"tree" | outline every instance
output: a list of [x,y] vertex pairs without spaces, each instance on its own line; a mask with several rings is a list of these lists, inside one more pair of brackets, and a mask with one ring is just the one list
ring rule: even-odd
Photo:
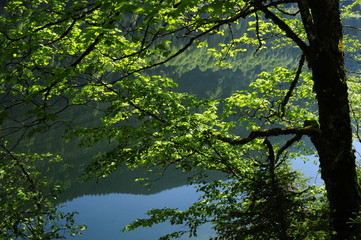
[[[337,0],[248,0],[176,1],[172,0],[116,1],[99,0],[93,1],[47,1],[33,0],[13,1],[9,0],[1,17],[1,61],[2,101],[1,120],[12,126],[2,133],[2,139],[16,136],[13,125],[18,124],[17,134],[46,129],[53,124],[65,121],[61,114],[74,106],[83,105],[98,109],[102,114],[103,124],[95,127],[75,129],[73,135],[83,136],[82,144],[90,146],[106,138],[117,145],[114,150],[98,157],[87,169],[89,176],[105,176],[124,163],[132,168],[155,166],[161,168],[173,164],[186,171],[217,169],[228,173],[236,179],[243,174],[242,169],[250,169],[253,151],[265,148],[267,157],[276,163],[284,162],[288,148],[301,140],[302,136],[310,137],[319,158],[322,178],[325,182],[335,239],[357,238],[360,228],[348,222],[356,218],[360,210],[360,191],[356,173],[355,153],[352,146],[353,136],[345,65],[341,10],[347,15],[357,5],[357,1],[342,1],[343,5]],[[300,58],[298,66],[292,71],[277,67],[274,73],[263,73],[259,79],[251,84],[253,90],[236,92],[230,97],[219,100],[199,100],[194,96],[174,91],[175,83],[164,76],[152,75],[152,70],[160,66],[174,62],[178,57],[195,47],[203,47],[217,59],[219,67],[228,67],[227,58],[245,50],[242,44],[254,45],[256,53],[269,46],[272,40],[280,46],[291,46],[297,48]],[[213,34],[227,35],[227,39],[216,47],[206,40]],[[244,34],[236,33],[237,25],[243,18],[250,21],[248,32]],[[287,140],[274,140],[275,136],[286,136]],[[311,100],[309,104],[299,102],[306,98]],[[306,61],[312,78],[304,65]],[[15,140],[10,148],[17,146]],[[22,109],[27,109],[24,118]],[[11,146],[2,144],[2,149]],[[318,106],[311,105],[313,99]]]

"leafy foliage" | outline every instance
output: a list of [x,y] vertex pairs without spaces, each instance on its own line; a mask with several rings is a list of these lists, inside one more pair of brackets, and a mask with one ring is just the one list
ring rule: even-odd
[[[97,156],[84,172],[84,178],[103,178],[124,165],[130,169],[141,168],[166,168],[173,164],[180,170],[194,172],[195,180],[200,180],[210,169],[228,173],[229,180],[206,183],[198,188],[204,194],[200,201],[184,212],[173,209],[151,210],[149,219],[139,220],[128,226],[127,230],[168,220],[173,224],[186,224],[190,229],[189,236],[195,236],[199,224],[211,222],[222,239],[244,238],[249,239],[328,239],[331,233],[327,223],[329,218],[323,192],[311,186],[306,186],[303,179],[290,169],[288,161],[315,150],[306,144],[306,137],[314,138],[323,134],[317,121],[318,113],[317,101],[321,95],[313,85],[316,81],[305,66],[305,62],[312,63],[308,44],[313,41],[315,28],[309,28],[311,8],[316,8],[308,1],[284,1],[200,0],[178,1],[173,0],[109,1],[8,0],[0,16],[0,81],[1,106],[0,114],[2,151],[11,152],[12,160],[1,161],[1,180],[7,186],[1,194],[4,200],[3,231],[7,238],[15,236],[34,238],[44,234],[46,238],[60,238],[59,231],[65,226],[56,224],[56,219],[63,219],[73,234],[72,215],[58,213],[53,202],[47,200],[46,188],[52,189],[33,167],[31,161],[49,156],[23,155],[12,153],[25,136],[47,130],[55,124],[65,123],[68,128],[68,137],[79,137],[81,146],[91,147],[107,139],[113,149]],[[215,93],[208,99],[177,91],[177,84],[165,74],[164,69],[182,66],[173,77],[195,68],[198,62],[197,68],[237,69],[247,76],[251,65],[259,74],[245,89],[232,89],[231,95],[220,98],[221,94]],[[94,126],[72,126],[64,115],[69,108],[84,106],[94,109],[101,121]],[[243,58],[280,48],[291,49],[300,61],[291,60],[281,67],[276,56],[248,61]],[[350,93],[349,101],[355,119],[359,119],[358,77],[349,79]],[[351,36],[346,36],[347,52],[357,61],[358,40]],[[359,1],[347,1],[342,5],[343,17],[350,16]],[[17,184],[14,180],[20,174],[29,188]],[[164,239],[181,236],[184,232],[169,234]],[[354,135],[359,138],[359,126],[356,120]],[[338,48],[342,48],[342,41],[337,39]],[[316,219],[317,214],[324,216],[322,220]]]
[[[58,157],[54,157],[48,154],[41,155],[35,154],[34,155],[16,154],[10,153],[11,158],[1,158],[0,179],[1,186],[0,211],[1,222],[0,225],[0,237],[4,239],[65,239],[69,236],[76,236],[80,231],[86,228],[83,226],[76,226],[73,217],[75,213],[64,213],[58,210],[56,200],[60,194],[61,186],[47,181],[40,173],[36,166],[39,161],[47,161],[49,165],[54,161],[59,161]],[[9,156],[2,151],[2,156]]]

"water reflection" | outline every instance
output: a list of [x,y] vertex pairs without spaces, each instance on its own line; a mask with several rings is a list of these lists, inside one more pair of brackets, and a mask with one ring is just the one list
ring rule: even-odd
[[[129,240],[155,240],[164,235],[173,231],[185,230],[182,225],[174,226],[170,226],[165,223],[157,225],[151,228],[141,228],[131,232],[124,233],[119,231],[126,225],[138,218],[144,218],[147,211],[151,208],[161,208],[165,207],[176,208],[184,210],[197,200],[200,194],[195,191],[194,186],[182,186],[151,195],[115,194],[111,194],[94,196],[90,195],[77,198],[65,203],[62,211],[77,211],[79,214],[74,218],[78,224],[85,224],[88,228],[83,235],[72,239],[87,240],[97,240],[101,239],[112,240],[118,239]],[[208,239],[213,232],[210,225],[201,227],[197,238],[190,238],[193,239]],[[182,239],[191,239],[185,235]]]

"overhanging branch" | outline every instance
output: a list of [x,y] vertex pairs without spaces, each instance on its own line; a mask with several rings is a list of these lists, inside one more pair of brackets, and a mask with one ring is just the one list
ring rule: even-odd
[[232,145],[243,145],[248,143],[252,141],[257,138],[285,135],[297,135],[301,136],[305,135],[309,136],[313,136],[319,133],[320,130],[317,127],[313,126],[304,126],[306,127],[298,128],[293,127],[281,128],[276,128],[257,130],[253,130],[247,137],[243,138],[232,138],[224,136],[218,133],[212,133],[212,135],[216,137],[219,140],[228,143]]

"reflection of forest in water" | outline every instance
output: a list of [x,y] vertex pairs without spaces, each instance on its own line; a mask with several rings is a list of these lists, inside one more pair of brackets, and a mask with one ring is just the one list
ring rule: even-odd
[[[185,185],[188,175],[170,168],[159,175],[151,175],[151,179],[158,179],[150,188],[146,188],[135,182],[135,178],[144,177],[145,170],[128,171],[124,168],[119,169],[108,177],[98,181],[80,182],[79,178],[85,166],[91,161],[92,157],[111,148],[107,142],[97,145],[91,149],[78,148],[76,140],[63,139],[64,129],[59,126],[55,126],[45,133],[40,133],[25,142],[21,148],[27,152],[48,152],[59,155],[65,160],[61,163],[50,166],[44,162],[44,169],[50,178],[62,182],[66,191],[61,200],[70,200],[80,196],[87,195],[114,193],[152,194],[167,189]],[[251,48],[248,52],[239,53],[236,57],[224,59],[233,65],[231,69],[222,69],[215,67],[211,56],[206,52],[205,48],[199,48],[195,47],[163,66],[148,72],[151,74],[160,74],[174,79],[180,86],[175,90],[195,94],[201,98],[224,98],[238,90],[247,88],[250,80],[255,79],[261,71],[270,71],[274,68],[280,66],[291,69],[297,66],[297,49],[282,50],[269,48],[254,54],[255,48]],[[74,126],[93,126],[97,124],[98,113],[93,109],[85,107],[67,109],[65,119],[74,119]],[[209,45],[216,45],[224,40],[222,36],[215,36],[207,41]],[[240,25],[237,30],[241,32],[245,30],[245,25]],[[359,19],[352,19],[353,22]]]

